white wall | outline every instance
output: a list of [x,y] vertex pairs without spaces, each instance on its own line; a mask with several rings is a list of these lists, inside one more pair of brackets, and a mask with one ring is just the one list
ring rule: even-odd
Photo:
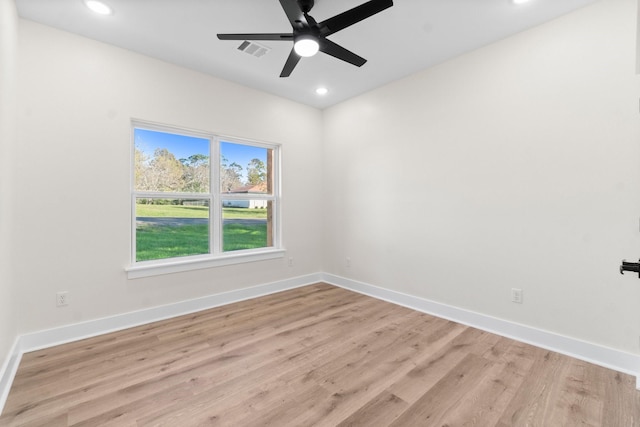
[[[10,248],[15,274],[0,271],[0,279],[13,278],[15,292],[3,284],[0,288],[0,348],[6,352],[16,332],[25,333],[323,271],[627,351],[638,353],[640,280],[616,273],[621,258],[640,257],[640,191],[638,104],[640,89],[635,71],[635,0],[603,0],[593,6],[320,112],[308,107],[28,21],[19,20],[17,138],[7,146],[3,127],[1,153],[12,153],[1,178],[11,178],[12,205],[18,209],[0,249],[3,262]],[[283,144],[285,245],[296,264],[289,268],[285,259],[131,280],[123,273],[130,252],[129,214],[130,122],[131,117]],[[12,1],[0,0],[3,20],[0,32],[3,72],[14,48],[5,37],[16,24]],[[70,306],[56,309],[53,297],[58,290],[70,291]],[[510,288],[524,288],[524,305],[510,303]],[[11,210],[2,204],[0,222],[4,237]],[[3,89],[2,111],[13,110]]]
[[[345,102],[324,112],[325,209],[324,271],[360,281],[637,354],[640,331],[640,280],[616,271],[622,258],[640,258],[640,178],[639,77],[635,75],[636,0],[602,0],[594,5]],[[511,287],[524,289],[524,305],[510,302]],[[351,257],[351,267],[346,267],[345,258]]]
[[13,205],[12,201],[11,172],[11,155],[12,147],[15,142],[15,134],[13,114],[15,110],[15,80],[17,29],[18,21],[14,0],[0,0],[0,376],[3,364],[16,337],[16,323],[13,299],[13,289],[14,283],[11,272],[12,263],[11,258],[12,250],[11,237],[12,233],[11,220]]
[[[12,154],[18,212],[13,224],[13,243],[15,263],[19,332],[24,333],[180,301],[317,272],[321,267],[319,200],[312,196],[321,192],[321,166],[311,160],[321,156],[321,112],[296,103],[22,19],[19,26],[19,103],[17,118],[19,136]],[[127,280],[124,269],[130,258],[130,118],[135,118],[282,144],[284,245],[295,262],[292,268],[282,259],[132,280]],[[55,292],[68,289],[70,304],[64,308],[55,308]]]

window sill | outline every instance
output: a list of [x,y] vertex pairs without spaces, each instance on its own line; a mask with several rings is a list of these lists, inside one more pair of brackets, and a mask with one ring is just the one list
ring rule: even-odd
[[125,268],[128,279],[133,279],[188,271],[251,262],[267,260],[279,258],[283,258],[285,254],[285,249],[270,249],[258,251],[253,250],[245,252],[237,252],[221,255],[214,257],[208,256],[201,256],[170,260],[146,261],[133,264]]

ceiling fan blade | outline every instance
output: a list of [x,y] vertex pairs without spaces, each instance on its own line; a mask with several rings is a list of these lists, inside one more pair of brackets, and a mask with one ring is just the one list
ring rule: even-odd
[[280,77],[289,77],[293,70],[300,60],[301,57],[296,53],[294,49],[292,49],[288,58],[280,75]]
[[292,27],[298,29],[304,26],[300,24],[308,25],[307,21],[301,8],[297,0],[280,0],[281,5]]
[[393,0],[372,0],[367,2],[335,16],[319,23],[322,36],[326,36],[334,33],[363,20],[388,8],[393,6]]
[[336,58],[352,64],[359,67],[365,64],[367,60],[361,57],[337,44],[327,39],[322,38],[319,42],[320,45],[319,50],[327,54]]
[[217,34],[218,39],[223,40],[255,40],[292,41],[293,39],[293,33],[258,33],[256,34]]

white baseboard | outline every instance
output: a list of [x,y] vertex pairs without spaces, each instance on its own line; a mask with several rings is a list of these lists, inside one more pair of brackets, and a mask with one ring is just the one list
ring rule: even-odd
[[17,337],[0,371],[0,414],[1,414],[21,358],[24,353],[104,334],[203,310],[308,285],[319,282],[324,282],[386,301],[524,342],[596,364],[604,367],[636,376],[638,389],[640,389],[640,356],[605,347],[523,325],[409,295],[326,273],[317,273],[271,283],[212,295],[200,298],[142,310],[21,335]]
[[315,283],[322,281],[322,273],[316,273],[261,285],[221,293],[151,308],[93,320],[26,334],[20,336],[20,347],[23,353],[96,336],[175,317],[200,311],[215,307],[258,297]]
[[0,415],[2,411],[21,358],[24,353],[54,346],[125,329],[200,311],[219,306],[250,299],[304,286],[322,281],[322,273],[307,275],[242,289],[212,295],[204,297],[122,314],[54,328],[25,334],[18,336],[0,372]]
[[386,301],[449,320],[520,341],[553,351],[601,366],[631,375],[636,376],[636,387],[640,391],[640,355],[632,354],[539,329],[459,308],[379,287],[326,273],[322,275],[324,282]]
[[14,342],[0,370],[0,414],[1,414],[7,399],[11,386],[19,365],[22,355],[19,346],[19,336],[14,341]]

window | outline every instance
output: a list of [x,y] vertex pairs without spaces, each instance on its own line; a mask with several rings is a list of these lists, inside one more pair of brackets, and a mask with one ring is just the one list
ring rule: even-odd
[[135,277],[282,256],[279,246],[278,220],[279,145],[248,141],[136,122],[133,126],[132,255],[129,277]]

